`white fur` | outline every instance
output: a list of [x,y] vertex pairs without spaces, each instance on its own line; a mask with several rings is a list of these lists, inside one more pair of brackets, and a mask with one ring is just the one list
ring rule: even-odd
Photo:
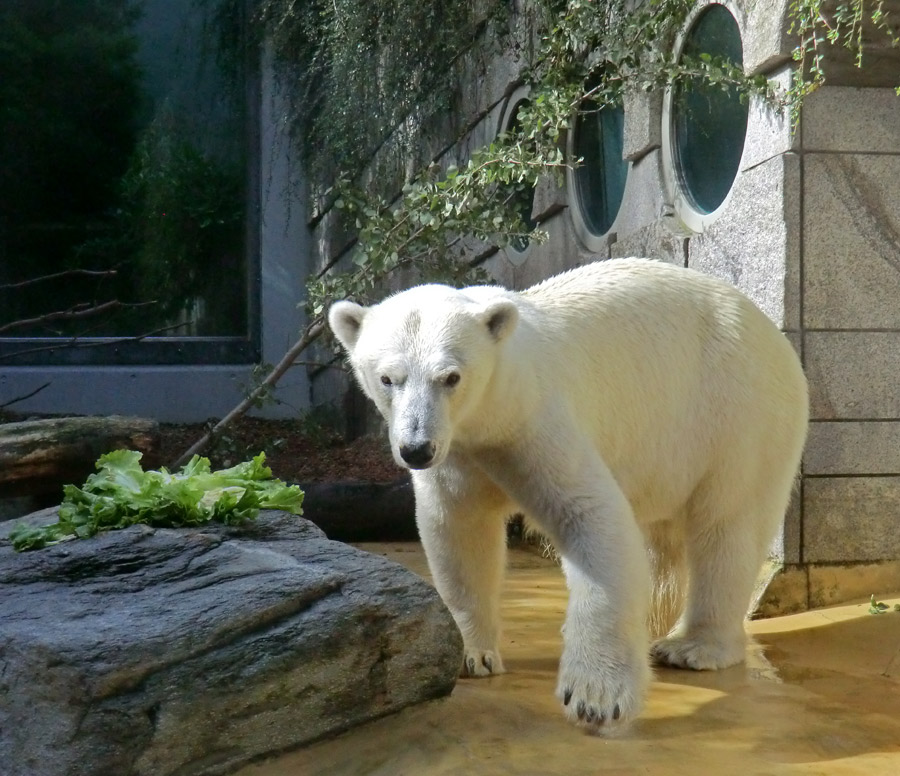
[[505,560],[505,519],[514,512],[525,512],[550,538],[561,557],[570,592],[557,692],[570,718],[609,730],[639,714],[649,678],[647,625],[652,572],[675,577],[684,565],[690,574],[686,605],[677,625],[651,649],[659,662],[697,669],[721,668],[744,660],[743,621],[757,574],[786,509],[806,434],[808,411],[807,387],[798,358],[785,337],[763,313],[731,286],[693,271],[644,259],[605,261],[567,272],[519,294],[495,286],[455,290],[434,284],[412,288],[368,309],[341,301],[330,310],[330,325],[347,350],[359,382],[388,421],[393,455],[404,466],[403,453],[412,456],[419,531],[437,587],[464,635],[464,675],[501,673],[499,599]]

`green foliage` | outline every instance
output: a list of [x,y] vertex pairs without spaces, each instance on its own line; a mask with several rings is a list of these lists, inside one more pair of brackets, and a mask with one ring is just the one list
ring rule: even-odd
[[[868,610],[870,614],[881,614],[892,609],[889,605],[883,602],[876,601],[874,594],[870,598],[870,605]],[[894,604],[893,611],[900,612],[900,604]]]
[[[798,123],[803,99],[826,82],[827,60],[836,47],[845,49],[852,53],[855,65],[861,69],[864,65],[865,41],[880,39],[893,47],[900,47],[900,36],[892,18],[885,9],[883,0],[868,3],[864,0],[851,0],[847,2],[827,3],[823,0],[792,0],[789,15],[791,20],[788,32],[800,39],[792,54],[796,64],[788,99],[794,126]],[[900,96],[900,85],[896,90]]]
[[[538,159],[524,142],[505,149],[499,142],[475,151],[463,169],[451,168],[445,172],[435,165],[430,166],[405,187],[398,204],[361,193],[346,181],[339,182],[334,206],[353,220],[359,238],[351,257],[355,269],[311,278],[308,283],[308,311],[313,316],[320,316],[332,300],[349,297],[368,301],[385,282],[405,269],[411,270],[418,282],[443,282],[458,286],[489,280],[484,270],[459,259],[463,234],[479,240],[505,244],[513,238],[530,236],[517,209],[519,188],[535,185],[539,175],[552,167],[564,168],[561,150],[554,148],[551,156]],[[534,239],[543,239],[540,232],[530,235]]]
[[[0,284],[83,268],[94,272],[0,293],[0,324],[24,318],[40,321],[16,333],[41,336],[128,335],[174,332],[174,325],[195,317],[199,322],[186,334],[241,335],[246,331],[244,208],[245,155],[243,142],[246,50],[241,44],[246,17],[244,0],[191,0],[166,22],[197,50],[183,45],[176,63],[158,61],[168,52],[139,50],[162,20],[155,16],[140,26],[142,0],[33,0],[0,4]],[[40,319],[48,313],[112,302],[105,313],[80,320]],[[167,50],[173,57],[180,39]]]
[[355,175],[387,137],[406,122],[417,124],[440,111],[447,111],[447,99],[452,92],[454,65],[494,14],[504,12],[507,0],[487,0],[482,3],[460,0],[315,0],[301,3],[294,0],[261,0],[257,17],[291,86],[288,122],[302,142],[307,167],[317,176],[339,170]]
[[[0,7],[0,115],[0,153],[0,217],[13,222],[24,217],[32,226],[39,219],[65,220],[76,215],[95,213],[109,202],[115,181],[124,169],[134,137],[140,73],[136,60],[137,42],[130,28],[137,15],[131,0],[73,0],[64,4],[51,0],[34,0]],[[69,181],[79,181],[80,196],[73,202],[63,194]]]
[[123,528],[140,523],[161,527],[195,526],[214,520],[228,524],[236,524],[256,518],[260,509],[279,509],[302,515],[303,492],[296,486],[288,486],[273,477],[271,470],[265,466],[265,453],[230,468],[213,472],[208,459],[195,456],[178,472],[143,470],[140,464],[141,452],[120,450],[101,456],[97,463],[97,472],[89,476],[83,488],[67,484],[57,523],[42,527],[19,524],[9,535],[16,551],[37,549],[70,539],[85,539],[105,530]]
[[225,79],[225,86],[232,92],[231,97],[239,99],[243,97],[245,71],[250,57],[259,45],[259,41],[253,34],[254,28],[249,17],[249,3],[245,0],[192,0],[193,5],[202,10],[203,30],[203,37],[200,44],[211,53]]
[[[762,76],[749,76],[733,64],[711,56],[676,58],[671,44],[693,5],[692,0],[659,0],[636,7],[626,0],[610,0],[602,4],[580,0],[545,3],[543,13],[528,19],[541,26],[543,43],[525,71],[531,87],[529,103],[519,112],[516,126],[485,148],[474,151],[465,165],[444,170],[432,164],[405,185],[399,199],[391,200],[352,188],[346,175],[338,181],[334,194],[334,205],[345,212],[358,237],[351,259],[355,269],[314,278],[308,283],[310,315],[320,316],[331,300],[351,295],[362,302],[405,268],[415,269],[415,280],[439,279],[456,284],[480,280],[475,269],[459,261],[456,249],[469,235],[498,247],[526,237],[542,240],[540,230],[529,236],[521,216],[521,190],[534,187],[545,174],[561,175],[566,166],[579,160],[565,160],[560,146],[575,113],[588,104],[590,111],[621,104],[627,91],[650,92],[680,83],[701,82],[716,88],[735,89],[777,102],[776,89]],[[590,52],[603,52],[602,59]]]
[[[782,92],[762,74],[748,75],[735,63],[703,53],[676,57],[673,44],[695,4],[693,0],[653,0],[635,5],[627,0],[546,0],[535,5],[539,11],[523,18],[538,31],[543,42],[524,73],[531,87],[530,104],[519,113],[515,128],[484,149],[476,150],[464,167],[440,170],[433,164],[412,178],[395,201],[349,186],[355,168],[339,165],[334,204],[347,214],[359,238],[352,252],[353,270],[316,277],[309,282],[309,311],[320,316],[330,300],[350,296],[366,301],[380,285],[406,268],[416,269],[415,280],[438,278],[454,284],[473,280],[472,268],[455,258],[453,249],[469,234],[499,246],[523,239],[520,192],[535,185],[541,176],[580,161],[563,159],[559,146],[577,111],[621,104],[627,92],[651,92],[667,88],[736,91],[745,99],[756,94],[777,110],[789,107],[796,119],[804,97],[824,82],[824,44],[845,46],[857,51],[857,65],[862,65],[863,25],[868,22],[897,45],[881,1],[868,10],[861,0],[839,5],[829,16],[824,0],[797,0],[791,8],[792,30],[801,39],[794,56],[800,64],[789,92]],[[330,48],[317,50],[324,68],[334,53],[358,40],[341,19],[323,13],[319,20],[330,27]],[[364,83],[376,81],[391,64],[375,66],[364,59],[355,62]],[[339,85],[347,100],[366,104],[364,90],[354,90],[354,78]],[[378,28],[379,3],[371,4],[365,20],[369,32]],[[400,115],[412,105],[403,102],[399,113],[388,112],[397,127]],[[378,131],[388,132],[392,125],[389,119]],[[360,146],[364,159],[372,146]],[[270,15],[278,2],[269,0]]]

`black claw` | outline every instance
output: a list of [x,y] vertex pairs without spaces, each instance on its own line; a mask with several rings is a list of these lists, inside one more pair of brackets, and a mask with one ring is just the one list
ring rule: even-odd
[[606,722],[607,716],[606,718],[606,714],[601,712],[598,717],[598,723],[602,724]]
[[570,703],[572,696],[572,689],[566,689],[564,695],[563,703],[566,707]]
[[614,708],[612,716],[613,720],[618,720],[620,717],[621,713],[619,705],[617,704]]
[[482,659],[482,664],[487,668],[490,673],[493,673],[492,661],[490,657],[484,655]]
[[586,706],[583,700],[578,702],[577,709],[577,715],[579,719],[583,719],[585,715],[586,710]]
[[[589,706],[587,710],[585,717],[585,721],[589,723],[593,723],[597,717],[597,713],[593,706]],[[600,720],[601,722],[603,718],[601,714]]]
[[466,665],[467,671],[470,676],[475,676],[475,663],[474,658],[470,657],[466,659]]

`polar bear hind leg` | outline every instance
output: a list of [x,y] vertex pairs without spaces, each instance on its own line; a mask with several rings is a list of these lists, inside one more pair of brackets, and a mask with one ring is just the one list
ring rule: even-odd
[[728,667],[744,660],[746,648],[744,622],[758,575],[784,516],[793,486],[794,472],[790,463],[782,463],[781,467],[763,466],[756,476],[759,487],[746,490],[734,486],[742,480],[733,476],[716,476],[701,484],[691,500],[685,525],[685,545],[689,574],[686,609],[669,634],[651,647],[651,654],[656,663],[695,670],[710,670]]

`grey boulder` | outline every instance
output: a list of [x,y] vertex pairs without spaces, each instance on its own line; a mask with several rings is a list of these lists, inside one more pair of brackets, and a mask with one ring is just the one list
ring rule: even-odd
[[216,525],[196,529],[152,529],[142,525],[19,555],[0,537],[0,760],[4,776],[191,776],[227,773],[252,759],[307,743],[416,703],[450,693],[462,664],[462,639],[449,613],[431,586],[397,564],[328,539],[308,521],[279,512],[263,512],[257,521],[239,529]]

